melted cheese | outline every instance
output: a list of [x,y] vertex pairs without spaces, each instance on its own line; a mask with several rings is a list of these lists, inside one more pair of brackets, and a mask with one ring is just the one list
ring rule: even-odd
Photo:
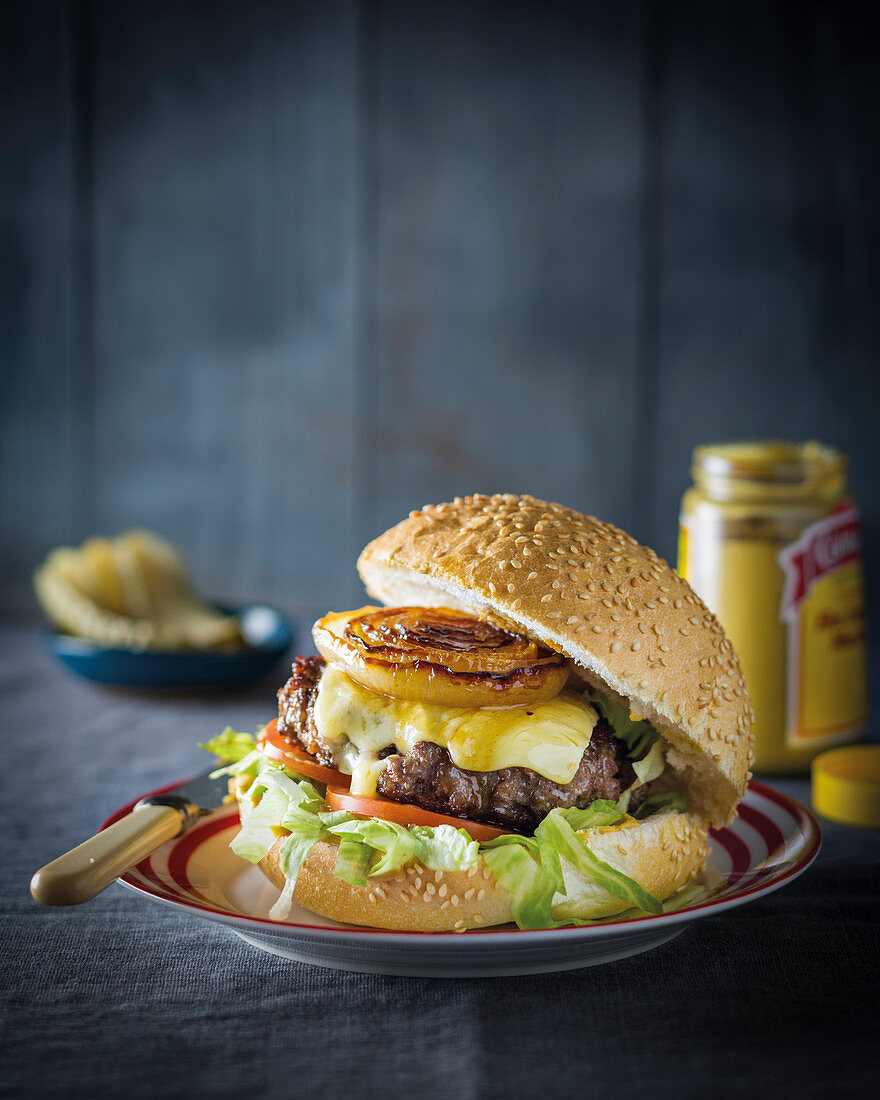
[[[320,681],[313,714],[319,733],[334,745],[339,768],[356,776],[359,786],[374,788],[382,763],[374,755],[391,744],[406,754],[419,742],[428,741],[446,748],[457,767],[475,771],[491,771],[511,767],[526,767],[559,784],[571,782],[599,716],[579,694],[567,690],[548,702],[508,708],[472,708],[408,702],[387,697],[360,686],[338,669],[328,664]],[[371,793],[366,788],[355,793]]]

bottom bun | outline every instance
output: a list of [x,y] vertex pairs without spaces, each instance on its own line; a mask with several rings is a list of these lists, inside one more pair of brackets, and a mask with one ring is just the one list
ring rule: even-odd
[[[482,860],[468,871],[433,871],[414,861],[396,873],[369,881],[365,888],[351,885],[334,875],[337,844],[321,841],[312,848],[299,873],[293,897],[301,906],[334,921],[383,929],[433,932],[460,931],[511,922],[511,896]],[[640,822],[630,819],[619,825],[584,830],[579,834],[595,855],[638,882],[662,901],[686,885],[704,866],[708,853],[706,822],[694,815],[668,810]],[[567,895],[557,894],[552,908],[554,919],[595,919],[620,913],[628,906],[568,864],[562,863]],[[281,890],[286,883],[278,861],[284,837],[276,842],[259,864],[263,872]]]

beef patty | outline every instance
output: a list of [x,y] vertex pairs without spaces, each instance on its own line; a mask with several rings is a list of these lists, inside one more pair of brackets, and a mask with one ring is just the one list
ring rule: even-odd
[[294,661],[291,677],[278,693],[278,707],[277,732],[292,744],[299,744],[325,766],[335,767],[335,758],[331,744],[318,733],[314,718],[314,707],[318,684],[326,664],[324,658],[319,656],[307,657],[298,656]]
[[[603,717],[599,719],[573,779],[567,784],[558,784],[529,769],[516,767],[478,773],[457,767],[446,749],[430,742],[419,742],[404,756],[391,745],[379,755],[388,756],[388,762],[378,781],[377,790],[384,797],[443,814],[486,822],[521,831],[531,831],[554,807],[585,807],[598,798],[615,800],[637,779],[626,753],[626,748]],[[335,766],[332,746],[319,733],[314,722],[314,699],[325,663],[322,657],[298,658],[294,664],[291,677],[279,693],[278,732],[292,743],[298,743],[323,764]],[[633,790],[629,808],[635,809],[647,793],[643,786]]]

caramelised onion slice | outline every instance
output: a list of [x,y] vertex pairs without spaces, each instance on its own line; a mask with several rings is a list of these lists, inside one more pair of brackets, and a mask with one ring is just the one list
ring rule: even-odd
[[453,609],[412,607],[396,608],[365,607],[352,612],[329,614],[314,625],[313,636],[319,652],[362,686],[399,699],[453,706],[512,706],[549,701],[562,690],[568,675],[564,657],[518,634]]

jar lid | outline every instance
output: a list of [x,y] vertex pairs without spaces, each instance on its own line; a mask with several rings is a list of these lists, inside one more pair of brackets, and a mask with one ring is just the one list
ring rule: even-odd
[[826,751],[815,758],[812,765],[812,794],[813,806],[818,813],[832,821],[844,824],[880,829],[880,744],[843,747]]
[[782,440],[744,440],[696,446],[693,451],[691,472],[695,482],[715,500],[756,498],[767,499],[806,498],[839,494],[843,492],[847,469],[847,458],[834,447],[816,441],[798,442]]

